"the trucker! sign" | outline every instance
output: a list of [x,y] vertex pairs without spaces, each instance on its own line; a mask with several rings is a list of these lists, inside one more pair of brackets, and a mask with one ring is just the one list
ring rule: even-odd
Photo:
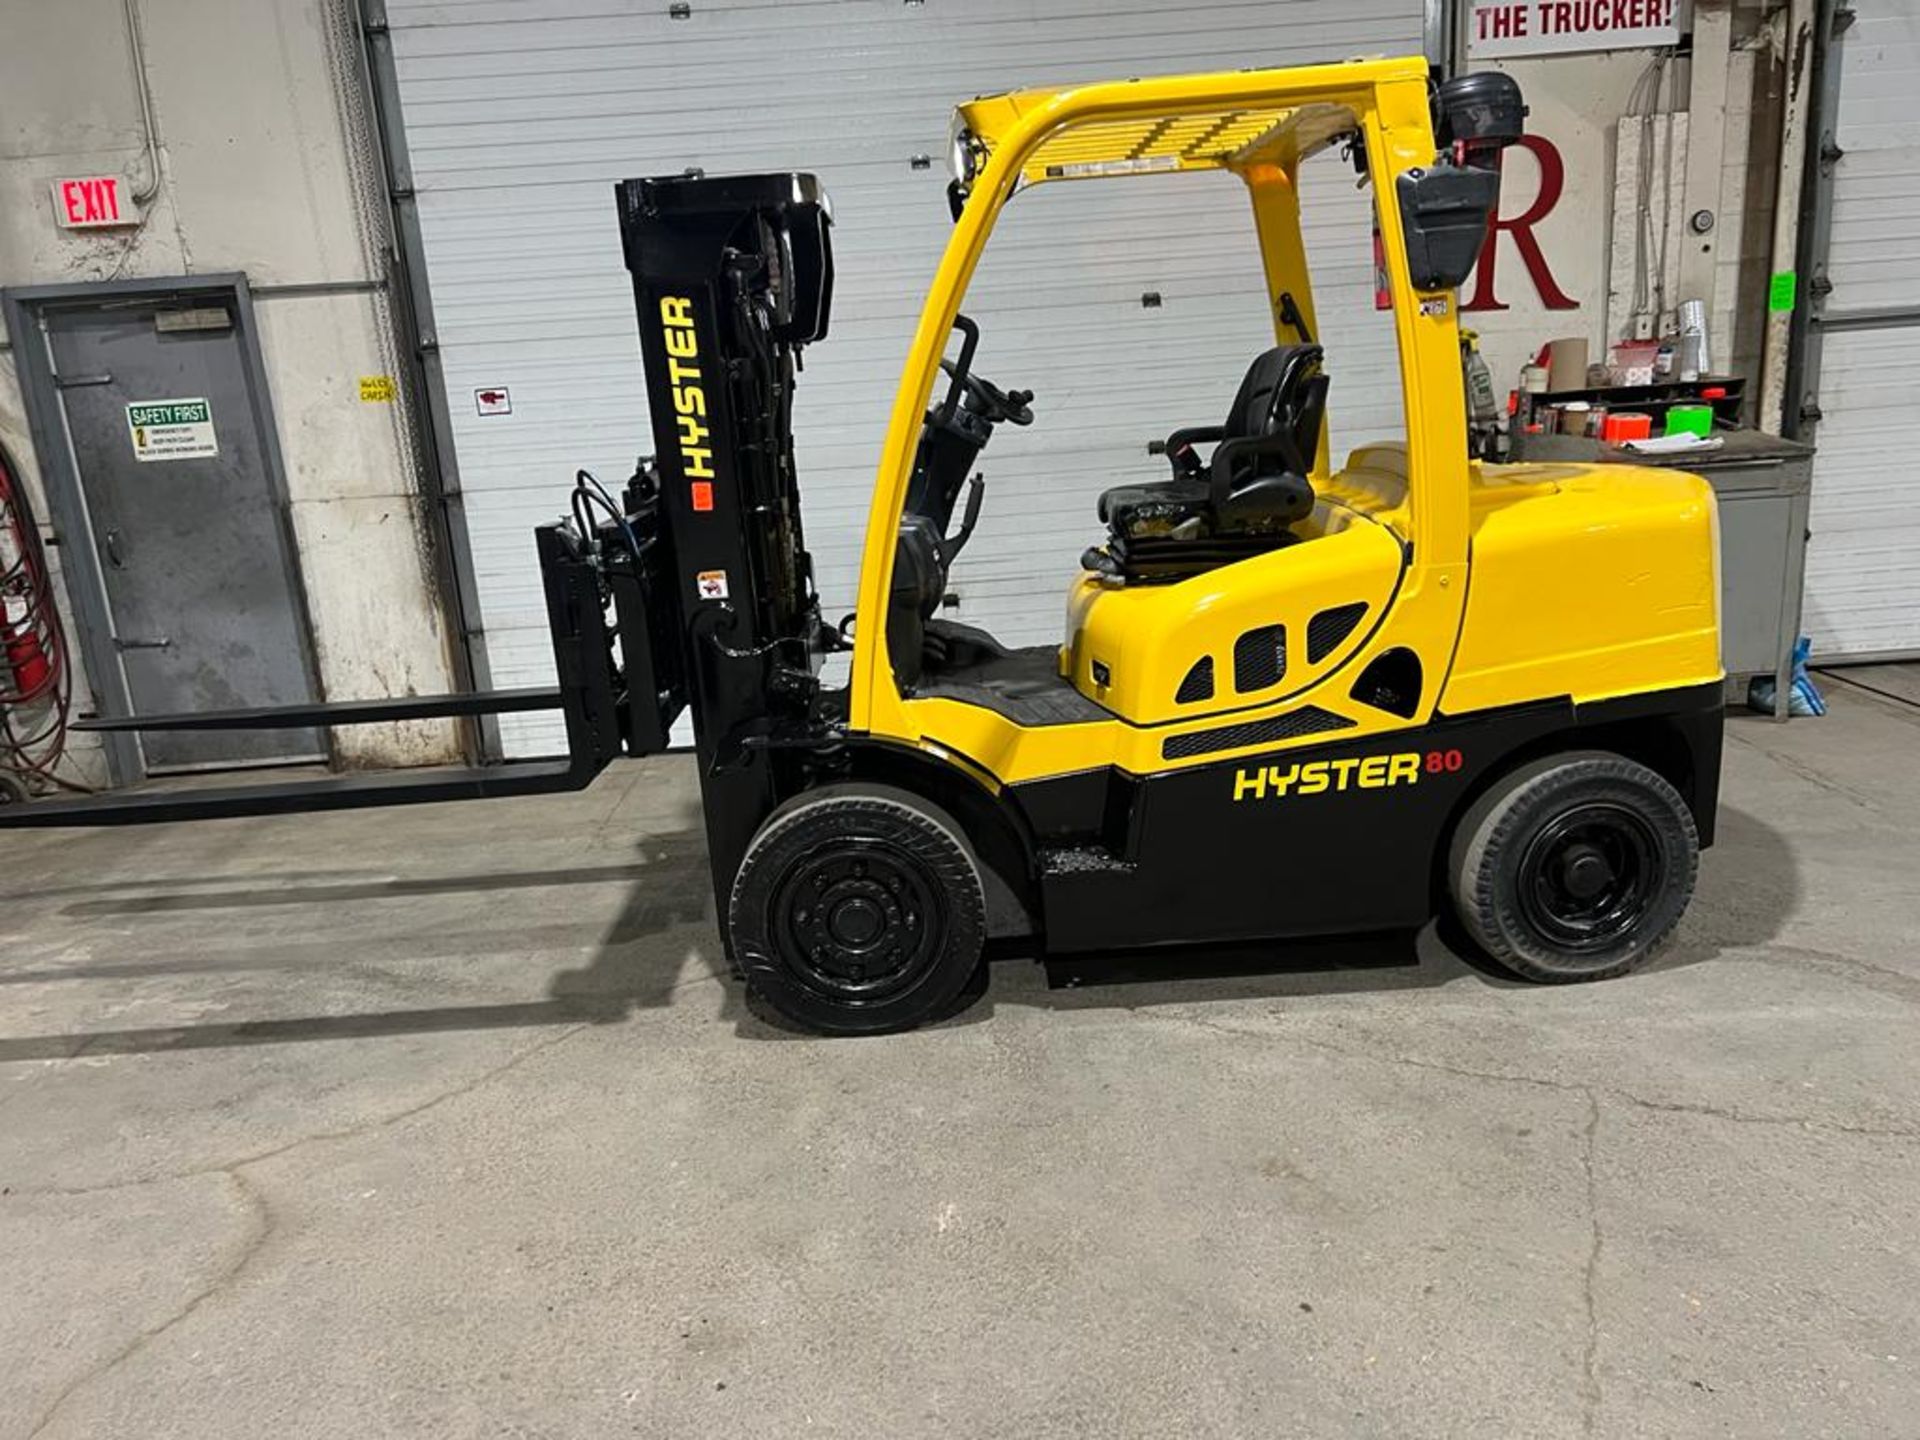
[[1531,55],[1674,45],[1679,40],[1678,10],[1682,0],[1475,0],[1469,20],[1468,53],[1475,58]]

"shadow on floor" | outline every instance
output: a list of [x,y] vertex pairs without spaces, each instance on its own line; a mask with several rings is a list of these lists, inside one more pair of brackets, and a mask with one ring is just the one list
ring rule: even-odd
[[[1447,913],[1417,932],[1298,939],[1262,945],[1184,948],[1159,957],[1125,956],[1087,963],[1077,979],[1057,988],[1048,985],[1032,951],[1015,942],[1002,945],[1001,963],[994,965],[984,993],[978,989],[941,1025],[965,1025],[986,1022],[1002,1004],[1057,1010],[1135,1009],[1225,1001],[1278,1000],[1423,989],[1461,981],[1524,991],[1536,988],[1480,956],[1457,921]],[[1801,886],[1797,863],[1784,836],[1749,813],[1724,805],[1719,812],[1716,845],[1703,854],[1695,900],[1673,940],[1646,968],[1663,972],[1713,960],[1726,951],[1763,945],[1776,937],[1800,902]],[[744,1038],[806,1041],[820,1038],[793,1030],[751,997],[742,1007],[737,984],[729,986],[729,1007]]]
[[552,871],[485,873],[413,879],[391,878],[345,882],[255,884],[245,889],[140,895],[123,898],[77,902],[60,912],[69,918],[86,919],[163,914],[197,910],[238,909],[425,897],[509,889],[585,885],[647,876],[653,868],[639,863]]
[[[1471,965],[1434,941],[1432,925],[1422,931],[1332,937],[1225,947],[1171,947],[1164,954],[1090,957],[1052,981],[1030,942],[1013,940],[995,945],[980,980],[932,1030],[988,1022],[1002,1004],[1054,1010],[1144,1009],[1164,1005],[1194,1005],[1220,1000],[1276,999],[1425,988],[1470,975],[1492,984],[1519,984],[1508,977]],[[739,985],[729,985],[730,1010],[741,1039],[810,1042],[824,1037],[796,1029]]]
[[1798,862],[1785,835],[1751,813],[1723,804],[1719,812],[1715,845],[1703,854],[1694,900],[1672,943],[1650,968],[1662,971],[1715,959],[1725,951],[1761,947],[1775,940],[1800,905],[1804,889]]
[[[488,892],[504,889],[596,883],[632,877],[634,882],[624,907],[602,939],[590,965],[553,974],[544,999],[488,1004],[424,1007],[285,1019],[245,1020],[0,1038],[0,1063],[460,1031],[616,1022],[639,1010],[665,1007],[679,988],[712,975],[701,955],[718,952],[711,931],[710,883],[702,832],[690,829],[646,837],[647,862],[558,872],[497,873],[315,885],[282,885],[269,892],[240,891],[146,896],[85,907],[90,915],[120,915],[251,906],[313,904]],[[103,965],[49,968],[0,975],[4,983],[102,978],[135,978],[182,971],[281,967],[294,961],[238,957],[222,960],[188,956],[171,965],[164,957]],[[315,964],[350,960],[322,938],[299,950]],[[444,956],[474,945],[471,936],[424,940],[419,949]],[[684,945],[668,938],[675,930],[685,931]],[[389,952],[397,959],[410,958],[404,946]]]
[[[702,833],[692,828],[647,838],[648,862],[565,872],[506,873],[281,887],[258,899],[253,892],[226,891],[103,902],[91,915],[408,897],[633,879],[627,900],[586,967],[561,970],[549,980],[546,998],[512,1003],[433,1007],[311,1017],[0,1038],[0,1062],[586,1023],[607,1024],[671,1005],[677,989],[723,975]],[[1082,965],[1065,988],[1047,988],[1037,967],[1025,974],[1003,963],[944,1025],[981,1023],[1002,1003],[1071,1010],[1205,1003],[1215,1000],[1277,999],[1427,988],[1464,980],[1503,987],[1522,983],[1476,957],[1454,923],[1444,918],[1419,932],[1290,941],[1282,944],[1201,949]],[[1777,935],[1800,901],[1798,867],[1784,836],[1745,811],[1722,807],[1717,845],[1705,855],[1693,910],[1654,969],[1671,969],[1711,960],[1726,950],[1762,945]],[[777,1041],[818,1039],[793,1030],[727,979],[718,1016],[744,1038]],[[42,980],[154,975],[167,967],[148,963],[35,972]],[[1000,943],[1001,959],[1036,959],[1018,941]],[[209,968],[214,962],[188,960],[177,969]]]

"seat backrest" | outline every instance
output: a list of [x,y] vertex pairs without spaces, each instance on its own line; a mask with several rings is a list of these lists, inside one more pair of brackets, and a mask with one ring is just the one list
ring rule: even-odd
[[1236,486],[1262,475],[1288,472],[1309,475],[1317,455],[1329,381],[1321,369],[1323,350],[1315,343],[1275,346],[1254,358],[1235,397],[1224,426],[1227,438],[1260,438],[1278,433],[1293,440],[1289,453],[1252,459],[1235,479]]

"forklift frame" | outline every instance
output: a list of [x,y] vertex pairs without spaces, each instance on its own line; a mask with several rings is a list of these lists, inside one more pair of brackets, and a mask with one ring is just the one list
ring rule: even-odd
[[[94,728],[269,726],[558,709],[567,723],[564,761],[6,807],[0,825],[119,824],[581,789],[615,756],[659,753],[681,714],[691,715],[720,931],[735,966],[801,1024],[850,1032],[917,1024],[957,997],[983,944],[981,886],[997,875],[1023,910],[1045,960],[1151,947],[1420,926],[1483,859],[1466,839],[1579,794],[1582,819],[1539,864],[1575,932],[1613,895],[1651,907],[1653,939],[1603,935],[1566,966],[1506,934],[1501,914],[1465,915],[1492,952],[1536,979],[1590,978],[1628,968],[1676,923],[1717,806],[1722,717],[1713,493],[1698,478],[1610,467],[1604,492],[1577,466],[1491,478],[1469,462],[1455,290],[1473,266],[1498,192],[1498,150],[1518,138],[1524,106],[1505,77],[1460,77],[1433,89],[1423,60],[1401,59],[1127,81],[982,97],[957,111],[953,232],[920,314],[878,464],[851,640],[823,622],[802,527],[791,413],[800,350],[826,335],[832,292],[831,205],[812,175],[631,179],[616,187],[623,246],[634,286],[655,448],[617,502],[582,474],[572,517],[536,531],[559,680],[552,690],[95,723]],[[1088,562],[1069,600],[1069,639],[1057,652],[1010,652],[979,632],[952,638],[1046,691],[1038,706],[919,684],[891,634],[909,542],[930,544],[939,581],[968,530],[947,537],[958,478],[924,511],[940,430],[971,426],[975,454],[1000,420],[1029,421],[1028,396],[967,383],[976,338],[959,305],[999,213],[1020,190],[1043,182],[1225,168],[1248,185],[1276,339],[1316,330],[1297,189],[1301,161],[1343,141],[1374,188],[1374,220],[1398,344],[1406,444],[1361,449],[1336,473],[1321,431],[1293,481],[1317,498],[1300,534],[1254,530],[1247,557],[1156,587]],[[1194,657],[1234,654],[1286,605],[1275,674],[1191,701],[1181,676]],[[1614,603],[1543,614],[1538,597],[1552,586],[1596,588]],[[927,408],[950,334],[968,335],[945,403]],[[958,949],[931,949],[922,911],[947,906]],[[822,657],[852,650],[846,690],[822,685]],[[869,974],[908,951],[941,976]]]

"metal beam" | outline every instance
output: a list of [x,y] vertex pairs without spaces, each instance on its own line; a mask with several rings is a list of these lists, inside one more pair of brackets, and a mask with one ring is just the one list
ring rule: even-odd
[[289,729],[558,710],[564,708],[564,694],[557,688],[531,688],[507,691],[389,698],[275,707],[257,707],[163,715],[99,718],[77,722],[72,728],[83,731],[191,731]]
[[1801,226],[1796,264],[1806,287],[1805,301],[1793,311],[1781,432],[1804,443],[1814,443],[1820,414],[1819,396],[1824,334],[1833,330],[1879,328],[1878,317],[1888,312],[1867,307],[1831,314],[1826,310],[1832,288],[1829,267],[1836,167],[1843,156],[1836,135],[1842,68],[1840,42],[1854,15],[1840,0],[1819,0],[1809,122],[1814,141],[1807,146],[1802,184],[1806,222]]
[[[1770,264],[1772,277],[1797,275],[1808,127],[1814,119],[1812,92],[1817,69],[1815,61],[1820,22],[1828,0],[1789,0],[1784,16],[1784,93],[1774,221]],[[1796,315],[1809,301],[1797,284],[1791,307],[1774,310],[1771,297],[1765,330],[1757,428],[1773,434],[1783,434],[1789,379],[1789,353]]]
[[[1720,220],[1728,86],[1731,55],[1732,7],[1728,0],[1695,0],[1689,78],[1687,145],[1677,281],[1679,300],[1698,299],[1705,302],[1710,317],[1715,311],[1716,250],[1722,230]],[[1732,336],[1721,337],[1716,347],[1724,352],[1731,347]],[[1695,228],[1694,216],[1706,216],[1705,230]]]
[[[357,7],[368,95],[386,180],[392,230],[396,315],[405,331],[406,348],[413,362],[402,381],[409,386],[416,414],[427,418],[420,430],[422,480],[433,509],[443,597],[452,611],[457,684],[484,690],[491,682],[471,541],[466,520],[410,158],[405,137],[398,79],[385,0],[346,0]],[[490,759],[503,753],[497,726],[481,720],[482,748]]]
[[324,777],[287,783],[245,785],[215,789],[190,787],[158,792],[128,789],[76,800],[45,800],[0,807],[0,829],[147,824],[494,798],[584,789],[598,773],[599,766],[565,759],[482,767],[452,767]]

